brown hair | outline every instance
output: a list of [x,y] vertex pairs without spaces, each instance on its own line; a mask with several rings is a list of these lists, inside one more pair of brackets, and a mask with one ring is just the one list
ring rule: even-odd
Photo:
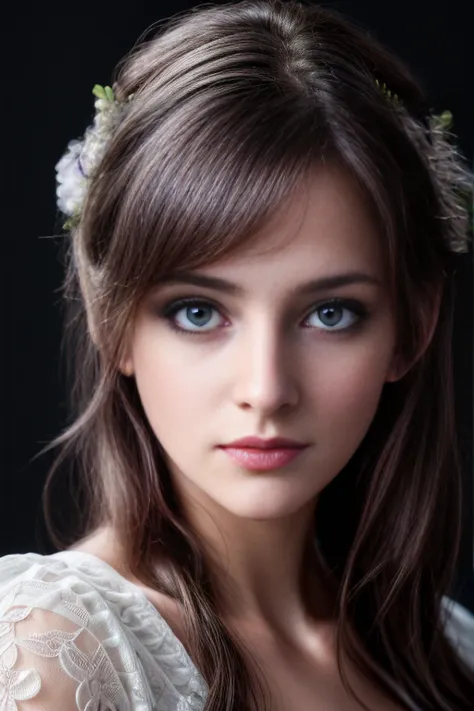
[[[390,679],[422,708],[467,711],[474,697],[474,676],[447,641],[440,618],[442,599],[452,587],[461,534],[461,480],[455,430],[451,355],[455,254],[468,249],[467,211],[460,196],[473,179],[445,133],[428,114],[423,90],[405,65],[364,30],[334,10],[304,2],[247,0],[227,5],[206,4],[174,16],[133,48],[117,67],[113,88],[119,100],[134,97],[90,183],[79,222],[72,230],[66,248],[67,272],[64,284],[74,420],[47,448],[62,446],[45,488],[45,511],[52,540],[60,549],[106,523],[121,533],[133,574],[182,603],[192,657],[210,688],[205,711],[240,710],[263,706],[241,647],[219,618],[219,602],[202,545],[184,519],[160,445],[145,416],[133,377],[125,377],[117,368],[136,310],[150,287],[176,268],[192,269],[230,254],[249,241],[278,212],[315,167],[337,160],[361,183],[379,221],[391,292],[395,300],[399,350],[410,366],[400,381],[386,384],[371,428],[347,465],[321,494],[314,528],[322,554],[337,584],[338,664],[346,685],[340,652],[345,649],[364,673],[400,703]],[[69,534],[53,518],[52,476],[68,456],[78,477],[85,512]],[[439,293],[439,315],[432,333],[427,332]],[[400,98],[397,104],[381,90],[376,78]],[[348,622],[357,630],[358,640],[348,635]],[[334,530],[334,522],[343,518],[347,524]]]

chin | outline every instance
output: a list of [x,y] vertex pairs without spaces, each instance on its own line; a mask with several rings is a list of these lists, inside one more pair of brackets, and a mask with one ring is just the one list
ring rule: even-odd
[[226,497],[217,503],[232,514],[239,517],[254,520],[273,520],[287,517],[293,515],[306,508],[312,502],[316,503],[318,494],[316,493],[297,496],[294,490],[290,495],[288,491],[276,492],[272,486],[273,491],[253,491],[250,497],[246,491],[246,494],[236,495],[231,498]]

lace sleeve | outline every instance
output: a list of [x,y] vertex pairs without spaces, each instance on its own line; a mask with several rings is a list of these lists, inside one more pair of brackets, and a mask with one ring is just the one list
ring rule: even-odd
[[120,686],[114,678],[114,673],[109,667],[106,656],[100,645],[89,632],[62,616],[46,610],[21,606],[9,607],[2,617],[3,639],[0,678],[3,708],[12,711],[32,708],[30,703],[22,703],[34,698],[34,709],[73,711],[88,709],[115,709],[120,695]]
[[36,572],[33,565],[0,589],[0,710],[5,711],[115,711],[131,711],[149,709],[138,659],[118,621],[114,617],[101,595],[92,589],[82,589],[79,595],[75,588],[84,583],[71,576],[50,579],[43,573],[40,580]]
[[459,655],[465,662],[470,667],[474,670],[474,615],[462,605],[450,598],[445,597],[443,600],[443,616],[445,623],[445,633]]

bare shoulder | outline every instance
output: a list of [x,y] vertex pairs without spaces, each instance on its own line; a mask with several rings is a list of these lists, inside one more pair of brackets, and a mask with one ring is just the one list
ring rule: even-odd
[[117,538],[110,529],[102,527],[70,548],[73,550],[88,553],[102,560],[113,568],[124,578],[140,589],[157,610],[184,646],[187,648],[184,631],[184,614],[180,605],[172,598],[163,593],[153,589],[146,585],[132,574],[128,567],[122,551],[117,544]]

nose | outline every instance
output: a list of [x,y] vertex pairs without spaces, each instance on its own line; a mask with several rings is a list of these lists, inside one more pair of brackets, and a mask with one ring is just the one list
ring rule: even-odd
[[234,370],[234,400],[238,407],[253,410],[263,417],[272,415],[283,408],[294,407],[298,402],[299,396],[297,376],[298,365],[290,348],[291,342],[287,335],[281,333],[281,329],[270,323],[260,320],[250,327],[236,350],[236,364]]

